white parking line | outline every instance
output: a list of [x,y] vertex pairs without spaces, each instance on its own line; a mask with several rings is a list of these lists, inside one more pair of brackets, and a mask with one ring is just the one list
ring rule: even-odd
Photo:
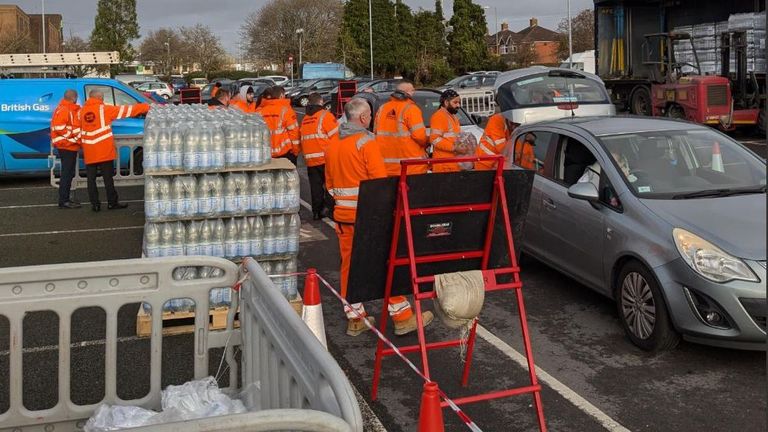
[[[537,366],[536,368],[537,376],[541,382],[547,385],[571,403],[577,408],[600,423],[607,430],[613,432],[630,432],[630,430],[620,424],[574,391],[545,371]],[[477,331],[477,335],[492,345],[522,367],[527,369],[527,358],[482,326],[478,324]],[[311,211],[311,205],[301,199],[301,205]],[[335,227],[334,223],[327,218],[322,221],[331,227]]]
[[[54,207],[58,207],[58,204],[34,204],[32,205],[18,205],[4,206],[0,206],[0,210],[11,209],[20,209],[33,208]],[[135,203],[144,202],[144,200],[122,200],[119,202],[128,203]],[[83,204],[86,205],[88,204]]]
[[119,231],[139,229],[144,229],[144,224],[139,226],[130,226],[122,227],[102,228],[86,229],[72,230],[51,231],[35,232],[13,233],[0,234],[0,238],[7,237],[20,237],[24,236],[47,235],[78,233],[103,232],[114,231]]

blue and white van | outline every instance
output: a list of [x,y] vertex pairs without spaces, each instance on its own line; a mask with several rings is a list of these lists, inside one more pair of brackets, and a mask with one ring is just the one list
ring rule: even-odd
[[[0,175],[46,175],[49,169],[48,162],[51,147],[50,134],[50,123],[53,112],[67,89],[74,89],[79,93],[78,103],[82,105],[90,91],[97,89],[103,91],[105,104],[114,105],[130,105],[140,102],[151,103],[141,93],[116,80],[92,78],[74,79],[42,79],[0,79]],[[113,127],[115,135],[132,135],[143,134],[144,119],[129,118],[115,121]]]

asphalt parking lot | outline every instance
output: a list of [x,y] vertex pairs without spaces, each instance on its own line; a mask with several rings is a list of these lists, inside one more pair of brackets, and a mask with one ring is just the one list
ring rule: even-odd
[[[550,431],[766,431],[766,352],[726,350],[682,342],[675,350],[655,356],[635,348],[623,334],[612,302],[532,259],[521,260],[525,298],[535,358],[543,388],[542,400]],[[55,208],[55,192],[44,179],[0,179],[0,267],[115,259],[140,257],[144,218],[141,188],[121,188],[121,199],[131,204],[127,210],[93,213],[87,208],[63,211]],[[372,333],[352,339],[344,334],[346,324],[336,299],[323,292],[324,310],[329,349],[360,393],[368,400],[367,430],[413,431],[417,422],[421,381],[395,357],[384,360],[384,380],[376,403],[369,399],[375,343]],[[458,384],[462,365],[457,348],[430,355],[431,369],[444,392],[453,397],[527,384],[527,371],[517,362],[522,348],[514,298],[508,293],[494,293],[486,298],[469,388],[463,389]],[[29,315],[25,321],[24,354],[25,407],[39,410],[55,405],[57,392],[56,317],[47,311]],[[98,401],[103,393],[104,346],[97,343],[104,332],[104,320],[98,311],[84,310],[76,318],[72,341],[81,345],[73,351],[72,397],[78,404]],[[135,316],[138,305],[128,305],[119,315],[118,336],[123,338],[118,347],[119,393],[124,398],[138,397],[147,392],[149,341],[135,338]],[[537,430],[530,396],[515,397],[465,406],[467,414],[485,431],[526,431]],[[318,233],[300,244],[299,269],[314,267],[334,285],[338,284],[338,245],[330,225],[312,219],[305,207],[302,211],[303,224]],[[163,385],[180,383],[192,377],[192,336],[178,336],[163,338]],[[0,383],[8,381],[8,323],[0,316]],[[454,332],[434,323],[426,332],[431,341],[455,336]],[[444,412],[447,431],[467,430],[448,408]],[[0,385],[0,414],[9,408],[8,385]],[[305,171],[301,168],[303,200],[309,199]],[[412,343],[416,338],[395,338],[397,344]],[[765,156],[765,145],[757,142],[752,145]],[[378,311],[379,304],[372,304],[370,310]],[[77,197],[85,201],[84,190]]]

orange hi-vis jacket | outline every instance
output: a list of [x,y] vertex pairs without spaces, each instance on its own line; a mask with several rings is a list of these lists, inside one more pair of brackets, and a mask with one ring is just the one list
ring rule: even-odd
[[[388,176],[399,176],[401,171],[400,161],[406,159],[426,159],[426,153],[425,149],[428,143],[428,139],[421,111],[412,100],[398,93],[391,95],[390,100],[381,106],[376,116],[374,130],[381,147],[381,153],[385,160]],[[427,165],[409,167],[407,174],[419,174],[426,173]]]
[[258,111],[263,117],[271,132],[271,137],[272,157],[277,157],[282,156],[293,150],[293,154],[298,154],[300,135],[296,114],[290,105],[290,99],[268,99],[263,101]]
[[[477,148],[476,154],[479,156],[496,155],[502,154],[507,142],[510,137],[512,132],[507,126],[507,122],[501,113],[497,113],[492,115],[489,119]],[[475,164],[475,168],[479,170],[488,170],[496,168],[495,163],[482,161]]]
[[139,116],[149,111],[150,105],[143,103],[132,105],[113,106],[104,104],[102,100],[90,97],[79,112],[79,119],[81,127],[81,141],[85,164],[93,164],[116,159],[116,153],[111,125],[114,120]]
[[[454,150],[454,144],[461,130],[460,123],[457,116],[448,112],[445,108],[441,107],[432,116],[430,120],[430,142],[433,147],[433,159],[448,158],[456,157]],[[449,164],[435,164],[432,168],[433,172],[453,172],[461,170],[456,162]]]
[[327,190],[335,201],[335,205],[333,214],[334,220],[341,223],[354,224],[356,215],[360,182],[365,180],[386,177],[387,173],[385,165],[377,138],[361,126],[345,123],[339,127],[339,135],[333,139],[326,150],[326,163],[325,170]]
[[534,146],[529,143],[530,142],[525,141],[522,135],[517,141],[514,150],[514,164],[525,169],[536,170],[536,163],[534,150]]
[[80,106],[68,100],[63,99],[54,111],[51,122],[50,130],[51,138],[51,144],[56,148],[60,150],[77,151],[81,148],[79,143],[81,131],[78,119],[78,113]]
[[250,114],[256,113],[256,102],[249,103],[245,100],[238,99],[230,102],[230,107],[236,108],[245,113]]
[[338,123],[333,115],[321,107],[317,111],[310,114],[311,110],[307,112],[302,121],[300,129],[301,133],[300,151],[303,153],[306,164],[309,167],[319,166],[325,164],[325,151],[333,137],[338,133]]

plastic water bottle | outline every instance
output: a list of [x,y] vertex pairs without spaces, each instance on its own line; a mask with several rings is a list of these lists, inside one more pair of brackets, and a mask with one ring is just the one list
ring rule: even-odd
[[175,176],[172,181],[171,188],[170,211],[168,216],[173,217],[179,217],[184,216],[182,212],[184,203],[183,203],[185,195],[184,188],[183,180],[181,176]]
[[286,198],[287,188],[286,179],[283,174],[282,170],[278,171],[275,171],[273,177],[273,189],[272,194],[274,197],[274,203],[272,209],[281,211],[286,209]]
[[170,135],[169,158],[169,165],[171,170],[177,171],[183,169],[183,162],[182,157],[184,150],[184,139],[182,131],[178,126],[171,129]]
[[301,224],[299,214],[292,214],[288,216],[289,220],[287,226],[287,253],[297,253],[299,246],[300,228]]
[[216,174],[211,176],[210,185],[210,197],[209,195],[210,204],[213,214],[224,214],[224,178],[220,174]]
[[263,261],[265,262],[258,262],[258,263],[264,272],[265,274],[269,275],[273,274],[273,269],[272,262],[268,261]]
[[234,218],[232,218],[227,220],[224,224],[225,227],[224,254],[225,257],[231,259],[238,257],[238,238],[239,234],[237,229],[237,225]]
[[260,211],[260,209],[263,203],[259,198],[259,185],[260,185],[258,177],[259,173],[254,173],[248,174],[247,201],[247,209],[250,211],[256,212]]
[[173,240],[174,232],[172,223],[161,223],[160,233],[159,256],[164,257],[168,256],[172,256]]
[[209,126],[204,124],[200,131],[199,158],[199,162],[198,169],[205,170],[209,170],[212,165],[212,130]]
[[262,153],[262,163],[267,164],[271,162],[271,133],[266,123],[262,120],[260,123],[261,131],[260,140],[260,146]]
[[241,173],[233,175],[236,187],[235,202],[235,214],[245,214],[249,208],[249,188],[248,190],[249,183],[247,174]]
[[186,231],[184,223],[180,222],[174,222],[173,225],[173,237],[171,249],[170,256],[180,256],[184,255],[184,246],[186,239]]
[[224,169],[226,165],[225,160],[225,140],[222,128],[217,125],[212,130],[211,162],[211,169],[216,170],[220,170]]
[[269,256],[275,254],[276,246],[276,240],[274,227],[275,223],[274,220],[274,216],[267,216],[264,218],[263,251],[263,256]]
[[210,274],[213,268],[209,266],[203,266],[198,269],[198,278],[203,279],[205,279],[210,278]]
[[274,218],[274,224],[273,229],[275,233],[275,254],[286,254],[288,251],[288,243],[287,228],[286,219],[284,215],[275,215]]
[[237,128],[238,137],[237,144],[238,154],[238,165],[244,167],[250,167],[254,166],[251,156],[250,132],[247,124],[242,124]]
[[166,218],[171,216],[171,181],[169,177],[158,177],[153,179],[156,186],[158,205],[158,218]]
[[[285,290],[284,292],[288,300],[295,299],[298,295],[298,280],[296,275],[291,276],[287,276],[285,279]],[[287,261],[286,260],[285,272],[289,274],[297,272],[297,260],[293,258]]]
[[251,226],[249,223],[249,221],[244,218],[239,218],[236,220],[237,232],[238,230],[237,247],[237,256],[242,257],[246,257],[251,255],[250,247],[251,233]]
[[275,208],[275,204],[274,184],[273,175],[269,172],[258,172],[260,184],[260,192],[261,198],[263,202],[262,211],[270,211]]
[[200,229],[200,249],[201,255],[209,256],[213,256],[213,245],[214,241],[213,232],[214,228],[213,221],[207,220],[201,222]]
[[209,198],[210,194],[210,177],[207,175],[201,175],[197,177],[196,193],[195,197],[196,205],[196,215],[204,217],[212,215],[212,211]]
[[200,241],[202,221],[193,221],[188,224],[186,228],[186,237],[184,245],[184,255],[189,256],[202,255]]
[[251,155],[250,158],[253,166],[259,166],[263,164],[263,154],[261,146],[261,127],[259,123],[251,121],[249,124],[250,141],[249,150]]
[[220,257],[224,257],[225,227],[224,222],[220,219],[216,219],[218,220],[213,221],[213,235],[212,239],[213,247],[212,252],[213,256]]
[[171,169],[170,158],[170,132],[166,129],[161,129],[158,133],[157,146],[156,144],[157,152],[157,169],[160,171],[167,171]]
[[197,128],[193,127],[186,132],[183,150],[183,170],[190,172],[197,170],[199,166],[200,138],[200,132]]
[[158,220],[160,214],[160,205],[158,185],[153,177],[146,177],[145,184],[145,215],[148,221]]
[[225,153],[225,164],[227,168],[239,167],[238,154],[239,139],[236,126],[232,125],[224,129]]
[[238,187],[235,174],[227,174],[224,178],[224,189],[223,193],[224,197],[224,213],[230,215],[236,213],[237,209],[237,203]]
[[[272,280],[277,289],[287,298],[286,291],[286,276],[279,276],[281,277],[272,278]],[[277,275],[281,275],[286,273],[286,266],[285,261],[278,261],[273,264],[273,274]]]
[[300,186],[300,181],[296,170],[285,170],[283,174],[286,180],[287,187],[286,190],[286,207],[289,212],[296,212],[299,210],[300,202],[299,190]]
[[158,132],[156,128],[151,128],[147,127],[143,139],[143,167],[145,172],[155,172],[158,167],[158,148],[157,144],[158,140]]
[[256,257],[263,255],[264,225],[261,217],[259,216],[246,218],[250,226],[249,249],[249,255]]
[[146,223],[144,230],[144,253],[146,257],[152,258],[161,256],[160,247],[160,231],[158,225],[153,223]]

